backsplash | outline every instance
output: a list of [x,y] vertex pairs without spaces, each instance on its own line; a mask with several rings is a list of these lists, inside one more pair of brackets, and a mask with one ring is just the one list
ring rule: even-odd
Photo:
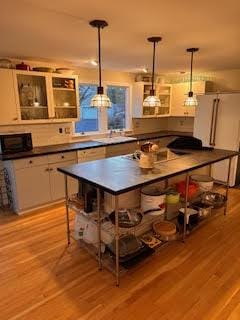
[[168,120],[168,130],[171,130],[185,132],[193,132],[194,120],[194,118],[192,117],[169,117]]
[[168,123],[167,118],[151,119],[143,119],[137,118],[139,119],[133,119],[132,125],[133,131],[136,134],[147,133],[152,132],[156,132],[164,130],[168,130]]
[[57,144],[70,142],[72,133],[72,123],[55,123],[53,124],[41,124],[27,125],[5,126],[1,126],[0,131],[2,133],[27,132],[31,132],[32,134],[33,146],[39,146]]
[[165,130],[187,132],[193,132],[194,118],[190,117],[169,117],[169,118],[147,119],[133,119],[133,132],[136,134],[147,133],[152,132],[156,132]]

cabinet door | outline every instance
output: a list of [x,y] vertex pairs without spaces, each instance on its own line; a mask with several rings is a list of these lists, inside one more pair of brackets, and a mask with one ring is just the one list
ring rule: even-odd
[[[59,162],[54,164],[49,165],[50,179],[51,197],[53,201],[56,200],[63,199],[65,196],[65,192],[64,175],[57,170],[57,168],[62,167],[64,167],[72,165],[76,163],[77,162],[72,160],[70,161]],[[78,180],[70,177],[68,177],[68,194],[71,195],[78,192]]]
[[19,107],[20,113],[20,118],[21,122],[25,123],[38,122],[45,122],[49,120],[49,104],[47,90],[47,78],[44,73],[39,72],[21,71],[15,71],[15,78],[14,76],[15,84],[15,90],[17,98],[17,103]]
[[47,203],[51,201],[50,189],[48,165],[41,165],[39,166],[19,169],[15,171],[16,185],[18,201],[18,207],[20,211],[26,209],[32,208]]
[[0,69],[0,84],[1,92],[0,94],[1,102],[0,121],[0,125],[14,124],[18,122],[17,106],[16,102],[14,89],[13,72],[12,70],[4,69]]
[[79,119],[79,101],[78,84],[78,80],[77,76],[67,77],[63,75],[56,75],[52,77],[51,81],[52,101],[52,105],[54,117],[54,121],[69,120],[74,120]]
[[[194,117],[195,115],[195,107],[186,107],[184,106],[184,102],[187,97],[189,90],[189,82],[184,82],[186,83],[178,83],[173,85],[172,88],[172,102],[171,115],[174,116],[187,116]],[[193,90],[194,94],[199,95],[204,94],[205,92],[205,82],[203,81],[195,81],[197,82],[193,82]]]

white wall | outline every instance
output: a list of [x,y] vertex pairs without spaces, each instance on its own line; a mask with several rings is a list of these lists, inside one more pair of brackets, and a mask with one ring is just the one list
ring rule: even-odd
[[[57,124],[43,124],[25,125],[5,126],[1,126],[0,129],[0,133],[7,132],[30,132],[32,133],[33,145],[36,146],[50,145],[55,144],[66,143],[70,141],[71,139],[71,133],[65,133],[65,129],[69,130],[70,129],[71,131],[72,125],[71,123],[59,123]],[[62,129],[63,134],[59,132],[59,129]]]
[[133,119],[133,132],[137,134],[139,134],[149,132],[156,132],[169,129],[168,128],[168,122],[167,118],[163,118],[159,119]]

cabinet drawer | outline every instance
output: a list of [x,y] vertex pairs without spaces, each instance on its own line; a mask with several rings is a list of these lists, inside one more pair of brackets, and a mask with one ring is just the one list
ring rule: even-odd
[[105,151],[106,153],[105,147],[98,147],[100,148],[95,148],[83,150],[78,151],[78,159],[86,158],[91,157],[95,157],[93,158],[100,156],[98,157],[102,157],[101,158],[105,156]]
[[48,164],[48,157],[46,156],[40,156],[38,157],[32,157],[23,159],[15,160],[13,161],[15,170],[37,166],[41,165]]
[[54,154],[48,156],[48,163],[54,163],[67,161],[74,160],[77,162],[76,154],[75,150],[74,152],[65,152]]

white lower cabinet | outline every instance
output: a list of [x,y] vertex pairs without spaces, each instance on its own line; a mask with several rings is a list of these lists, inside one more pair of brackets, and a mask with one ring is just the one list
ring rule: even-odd
[[26,168],[22,168],[15,171],[16,194],[17,196],[15,207],[15,210],[20,211],[26,210],[26,209],[39,206],[40,205],[51,201],[50,187],[49,178],[48,165],[41,165],[39,166]]
[[[13,207],[15,212],[19,214],[23,213],[23,212],[32,210],[47,204],[64,198],[65,194],[64,175],[58,171],[57,168],[71,165],[77,163],[76,151],[63,154],[61,153],[49,156],[42,156],[30,158],[8,161],[4,161],[4,167],[8,170],[13,198]],[[78,181],[72,178],[68,178],[69,195],[73,194],[78,192]],[[57,160],[58,162],[52,163]]]
[[[52,201],[58,200],[64,198],[65,194],[65,192],[64,175],[57,170],[57,168],[61,167],[70,166],[76,163],[75,161],[71,160],[72,161],[68,161],[52,164],[50,165],[49,169],[50,177],[51,197]],[[74,179],[75,178],[68,177],[68,191],[69,195],[76,193],[77,193],[78,189],[78,180]]]

